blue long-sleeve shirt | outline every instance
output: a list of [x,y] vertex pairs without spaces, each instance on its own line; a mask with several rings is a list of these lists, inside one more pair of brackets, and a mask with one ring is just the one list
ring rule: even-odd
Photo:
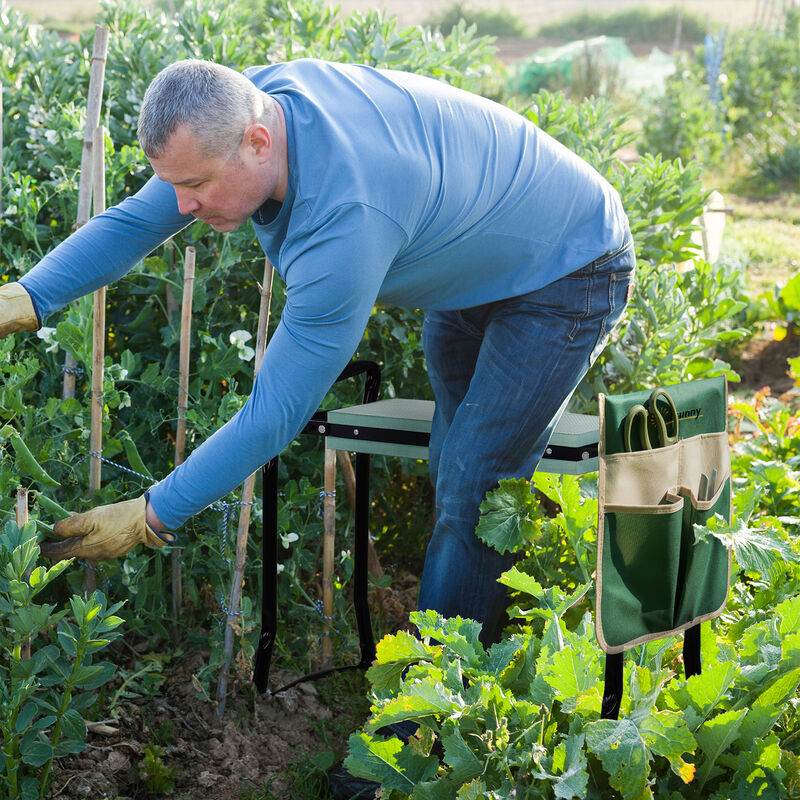
[[[624,243],[628,225],[617,192],[585,162],[516,113],[496,103],[424,77],[366,67],[304,60],[246,70],[244,75],[281,105],[286,123],[289,165],[288,186],[283,204],[268,201],[253,218],[257,238],[286,285],[286,303],[278,328],[270,340],[251,395],[240,411],[149,492],[153,509],[167,526],[173,528],[241,483],[245,477],[279,452],[297,435],[357,348],[375,301],[428,309],[460,309],[522,294],[549,284]],[[31,295],[41,320],[77,297],[113,281],[194,218],[179,213],[173,187],[154,177],[136,194],[98,216],[66,240],[20,280]]]

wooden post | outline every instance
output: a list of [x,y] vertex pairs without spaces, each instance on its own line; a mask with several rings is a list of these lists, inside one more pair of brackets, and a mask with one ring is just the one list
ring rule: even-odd
[[[174,463],[176,468],[185,460],[186,429],[186,412],[188,408],[188,392],[192,305],[196,252],[195,247],[186,247],[185,256],[183,294],[181,313],[181,326],[179,360],[179,377],[178,412]],[[179,552],[176,548],[171,554],[173,635],[177,638],[177,621],[182,602],[182,571]]]
[[[78,207],[75,230],[85,224],[89,218],[92,189],[92,148],[94,132],[99,124],[109,32],[108,28],[97,25],[95,30],[86,118],[80,171]],[[78,364],[73,355],[68,353],[65,359],[64,370],[73,370],[64,372],[62,398],[75,397],[75,370]]]
[[[218,680],[217,697],[217,713],[219,718],[224,717],[227,691],[227,682],[233,648],[234,627],[240,603],[245,571],[247,542],[252,500],[254,494],[255,472],[244,481],[242,493],[242,506],[238,524],[234,573],[228,607],[224,642],[223,661]],[[266,347],[272,294],[273,265],[266,258],[262,285],[259,288],[261,298],[260,303],[256,341],[254,369],[256,376],[259,371]]]
[[[102,454],[102,428],[104,403],[103,389],[105,331],[105,310],[106,290],[103,286],[94,292],[93,333],[90,450],[95,453]],[[94,215],[105,212],[104,128],[99,126],[94,130],[93,143],[93,177]],[[101,488],[101,471],[102,463],[99,458],[90,458],[90,468],[89,489],[91,494]]]
[[332,633],[333,603],[333,580],[335,545],[335,496],[336,474],[336,451],[325,448],[324,464],[324,493],[323,512],[324,528],[323,551],[323,577],[322,581],[323,597],[323,613],[325,617],[325,628],[322,640],[322,669],[331,668],[333,651]]

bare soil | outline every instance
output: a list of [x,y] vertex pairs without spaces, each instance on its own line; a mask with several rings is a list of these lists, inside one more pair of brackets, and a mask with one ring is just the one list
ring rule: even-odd
[[[361,672],[349,672],[315,683],[305,683],[276,695],[257,695],[249,681],[251,664],[238,663],[223,721],[217,717],[215,705],[201,698],[196,676],[207,662],[208,652],[198,651],[169,664],[165,671],[167,676],[157,695],[138,698],[120,705],[101,731],[90,732],[84,752],[56,760],[51,800],[151,800],[164,797],[179,800],[264,800],[327,797],[322,770],[309,766],[316,755],[338,760],[345,755],[347,736],[364,722],[367,713],[366,682]],[[384,631],[407,628],[409,611],[415,608],[418,578],[405,572],[393,580],[392,587],[371,598],[374,613],[380,613]],[[135,662],[148,652],[169,646],[125,639],[114,643],[110,659],[122,669],[132,670]],[[147,753],[155,747],[162,770],[161,785],[151,769],[148,779]],[[277,668],[271,675],[271,689],[287,684],[297,676]],[[121,682],[120,672],[107,688],[113,693]]]

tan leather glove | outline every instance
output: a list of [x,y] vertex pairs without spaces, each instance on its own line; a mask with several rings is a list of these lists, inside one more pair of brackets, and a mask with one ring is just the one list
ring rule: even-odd
[[56,522],[54,532],[66,540],[60,542],[48,541],[41,542],[41,554],[54,561],[73,557],[95,561],[108,560],[125,554],[140,543],[152,547],[160,547],[176,542],[177,536],[171,532],[156,533],[146,522],[146,500],[144,495],[137,499],[101,506]]
[[21,284],[13,282],[0,286],[0,339],[13,332],[38,330],[40,326],[31,297]]

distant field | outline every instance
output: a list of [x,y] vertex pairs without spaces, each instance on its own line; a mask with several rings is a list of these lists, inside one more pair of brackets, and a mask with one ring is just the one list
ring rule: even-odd
[[[678,4],[676,0],[508,0],[499,4],[521,17],[534,31],[543,24],[566,17],[586,9],[595,12],[612,12],[628,8],[647,6],[653,9],[669,8]],[[341,0],[340,4],[344,12],[374,7],[383,8],[396,15],[402,25],[419,24],[433,14],[450,6],[453,0],[379,0],[373,3],[362,0]],[[753,24],[757,7],[761,4],[755,0],[694,0],[685,6],[697,15],[705,15],[713,23],[737,27]],[[11,0],[10,5],[27,11],[37,19],[68,19],[91,20],[99,5],[93,0]],[[468,7],[479,8],[498,8],[498,3],[491,0],[475,0],[463,4]]]

